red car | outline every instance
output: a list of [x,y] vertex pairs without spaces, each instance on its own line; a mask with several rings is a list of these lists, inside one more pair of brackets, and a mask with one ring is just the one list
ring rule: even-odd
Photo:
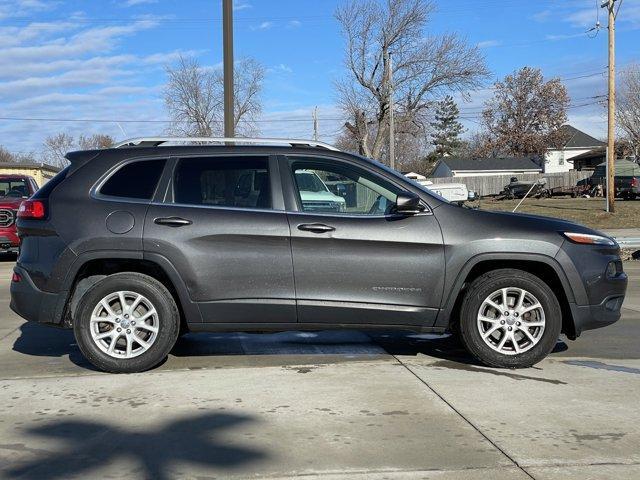
[[0,175],[0,253],[11,252],[18,253],[20,244],[20,240],[17,234],[16,223],[15,225],[17,211],[23,201],[28,198],[37,191],[38,187],[36,182],[32,177],[24,175]]

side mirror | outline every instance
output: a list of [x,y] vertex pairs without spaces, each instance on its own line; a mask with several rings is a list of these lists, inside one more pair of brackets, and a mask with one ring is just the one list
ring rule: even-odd
[[417,214],[423,212],[425,208],[420,202],[420,197],[412,193],[406,192],[397,196],[396,205],[395,211],[400,214],[411,215]]

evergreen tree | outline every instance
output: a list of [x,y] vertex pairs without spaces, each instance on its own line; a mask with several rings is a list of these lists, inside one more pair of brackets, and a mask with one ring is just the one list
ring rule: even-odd
[[451,96],[446,96],[443,101],[438,102],[435,114],[435,121],[430,124],[434,130],[432,134],[432,143],[435,147],[434,155],[439,158],[452,155],[461,147],[462,143],[460,136],[464,129],[462,125],[459,121],[459,109]]

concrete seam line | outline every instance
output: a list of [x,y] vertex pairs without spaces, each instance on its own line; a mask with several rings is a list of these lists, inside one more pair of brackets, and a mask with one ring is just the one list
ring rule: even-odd
[[2,337],[0,338],[0,342],[1,341],[8,337],[19,329],[22,325],[19,325]]
[[503,449],[496,443],[492,440],[484,433],[470,420],[464,415],[423,379],[419,376],[408,366],[401,361],[397,356],[392,354],[391,356],[404,368],[420,382],[424,385],[469,425],[476,431],[518,468],[530,478],[535,480],[535,477],[530,473]]

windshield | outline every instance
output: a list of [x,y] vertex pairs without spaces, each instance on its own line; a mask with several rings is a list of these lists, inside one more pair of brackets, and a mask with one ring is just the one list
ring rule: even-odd
[[324,192],[328,191],[327,187],[322,181],[315,173],[309,172],[300,171],[296,173],[296,180],[300,191],[314,192]]
[[26,179],[20,178],[15,179],[0,179],[0,197],[15,198],[29,197],[29,192],[28,185]]

